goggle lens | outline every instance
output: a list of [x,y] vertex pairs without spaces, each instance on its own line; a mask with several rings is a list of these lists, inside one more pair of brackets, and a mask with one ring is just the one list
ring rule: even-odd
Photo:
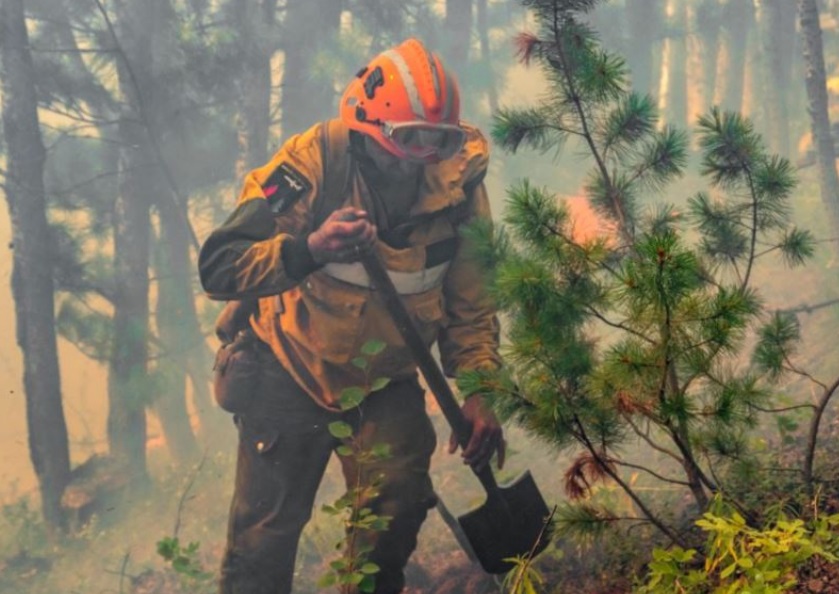
[[395,127],[390,134],[391,138],[396,145],[409,156],[419,158],[435,157],[441,160],[450,158],[462,149],[465,139],[465,134],[462,129],[454,127],[438,127],[415,125]]

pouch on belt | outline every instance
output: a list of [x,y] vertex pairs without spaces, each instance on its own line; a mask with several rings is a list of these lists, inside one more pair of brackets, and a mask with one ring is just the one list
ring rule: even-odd
[[235,414],[246,412],[256,398],[260,380],[260,369],[259,350],[263,347],[259,339],[250,328],[249,319],[256,303],[244,302],[229,302],[217,320],[216,329],[217,334],[222,341],[222,345],[217,352],[214,368],[214,396],[218,405],[224,410]]

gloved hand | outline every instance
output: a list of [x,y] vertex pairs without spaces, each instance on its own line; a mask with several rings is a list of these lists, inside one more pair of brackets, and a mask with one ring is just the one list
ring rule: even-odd
[[307,245],[312,257],[317,264],[323,264],[331,262],[346,263],[357,261],[365,251],[371,249],[376,239],[376,227],[372,224],[366,211],[351,207],[347,207],[335,211],[326,219],[320,227],[308,236]]
[[[505,460],[506,446],[501,426],[493,412],[485,405],[481,396],[476,394],[468,397],[462,406],[461,410],[472,427],[472,431],[469,442],[462,454],[464,461],[478,471],[488,464],[493,454],[498,452],[498,469],[502,468]],[[453,453],[458,449],[457,438],[452,434],[449,444],[449,453]]]

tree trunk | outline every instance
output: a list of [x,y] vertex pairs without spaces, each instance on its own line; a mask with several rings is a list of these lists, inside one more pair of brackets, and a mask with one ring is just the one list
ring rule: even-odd
[[769,145],[772,151],[786,157],[791,156],[788,95],[791,84],[791,65],[794,48],[795,32],[795,13],[793,4],[787,0],[763,0],[762,9],[761,34],[764,59],[764,96],[767,124],[767,136]]
[[754,19],[754,7],[751,0],[728,0],[722,9],[722,20],[720,46],[717,64],[716,83],[714,98],[714,103],[729,111],[741,111],[743,107],[743,99],[746,56],[749,36]]
[[444,26],[446,33],[447,46],[445,55],[448,67],[457,75],[461,77],[465,76],[467,67],[471,42],[472,18],[472,0],[446,0],[446,13]]
[[258,3],[247,3],[234,13],[243,56],[239,86],[239,107],[236,118],[239,153],[236,165],[236,179],[242,179],[247,172],[266,163],[268,159],[268,142],[270,125],[271,77],[271,60],[276,44],[273,40],[277,37],[275,22],[277,0],[263,0]]
[[162,351],[156,363],[157,393],[152,396],[154,407],[158,414],[171,457],[180,465],[195,461],[200,450],[192,430],[186,404],[187,371],[188,352],[191,347],[190,325],[185,322],[194,311],[194,297],[191,290],[191,273],[189,259],[189,243],[178,218],[170,216],[161,209],[159,245],[156,250],[158,289],[156,313],[157,329]]
[[803,54],[805,69],[805,78],[809,107],[813,145],[816,151],[822,200],[829,212],[834,225],[839,224],[839,181],[836,168],[836,157],[828,111],[828,98],[822,36],[818,8],[816,0],[798,0],[800,24],[803,40]]
[[118,194],[114,213],[114,270],[116,289],[114,304],[114,336],[109,368],[109,412],[107,430],[111,455],[127,468],[130,477],[135,480],[146,479],[146,408],[150,400],[148,380],[149,296],[150,205],[151,195],[144,190],[157,171],[158,163],[150,144],[149,133],[144,117],[142,92],[152,92],[150,71],[154,59],[151,33],[156,21],[154,13],[158,3],[142,4],[122,1],[117,6],[117,23],[119,27],[119,44],[123,52],[117,59],[118,84],[124,98],[123,111],[118,128],[121,144],[119,152]]
[[701,0],[696,7],[696,29],[700,47],[700,59],[703,69],[704,91],[704,103],[700,112],[704,114],[713,103],[715,94],[717,66],[720,50],[719,46],[721,11],[719,0]]
[[686,58],[686,39],[687,17],[686,6],[684,0],[666,0],[665,10],[668,26],[668,36],[663,40],[659,98],[659,109],[667,123],[685,129],[687,122],[687,112],[686,103],[687,99]]
[[25,392],[30,455],[39,483],[44,518],[50,527],[64,527],[60,504],[61,496],[70,478],[68,435],[62,404],[55,328],[53,262],[43,180],[45,153],[39,125],[34,75],[22,0],[0,0],[0,54],[2,69],[3,124],[7,147],[7,171],[5,190],[12,224],[13,273],[12,282],[17,329],[17,341],[22,351],[24,366],[23,384]]
[[713,92],[713,84],[707,77],[712,76],[714,69],[708,68],[708,62],[713,63],[716,59],[714,40],[710,40],[711,47],[705,33],[716,36],[716,27],[706,32],[703,28],[703,4],[688,3],[687,12],[688,31],[692,33],[687,35],[686,44],[687,61],[686,65],[687,121],[689,127],[695,125],[697,118],[708,110]]
[[752,121],[758,131],[765,132],[765,100],[764,83],[762,74],[766,60],[760,36],[760,30],[763,7],[757,3],[755,6],[753,27],[747,41],[746,58],[744,72],[744,87],[741,113]]
[[316,122],[333,117],[337,114],[334,89],[331,81],[319,80],[313,77],[310,69],[312,58],[322,46],[322,41],[332,38],[338,30],[343,3],[335,0],[288,0],[282,38],[282,45],[285,57],[283,69],[282,97],[281,101],[283,138],[287,138],[308,128]]
[[[114,266],[115,284],[113,349],[109,363],[109,411],[107,429],[111,455],[127,468],[131,477],[139,480],[145,478],[146,406],[149,400],[147,379],[149,299],[149,280],[148,276],[150,223],[148,198],[140,191],[143,183],[141,177],[153,167],[153,160],[144,148],[146,139],[136,111],[127,107],[118,128],[123,147],[120,148],[118,193],[114,215]],[[124,75],[120,74],[120,86],[125,85]]]
[[627,48],[627,61],[632,74],[632,87],[635,92],[654,95],[658,87],[654,74],[655,63],[653,49],[663,37],[662,30],[662,0],[626,0],[626,18],[629,35],[629,40]]
[[487,9],[487,4],[488,0],[477,0],[477,26],[479,34],[479,38],[481,54],[481,59],[485,65],[488,78],[487,85],[488,100],[491,115],[498,110],[498,96],[495,79],[496,75],[492,66],[491,51],[489,37],[489,29]]

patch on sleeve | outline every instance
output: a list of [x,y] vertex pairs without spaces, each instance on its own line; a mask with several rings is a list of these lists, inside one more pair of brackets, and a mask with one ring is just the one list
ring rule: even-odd
[[283,162],[274,171],[262,186],[263,191],[274,214],[281,214],[287,210],[304,195],[312,189],[312,185],[307,178],[287,162]]

